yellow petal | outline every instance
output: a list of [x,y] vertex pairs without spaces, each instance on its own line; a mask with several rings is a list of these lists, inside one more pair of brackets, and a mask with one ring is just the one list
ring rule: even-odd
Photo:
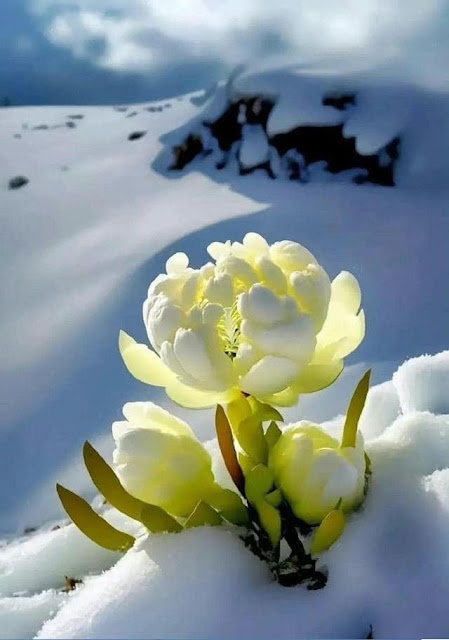
[[338,378],[342,371],[344,366],[342,360],[336,360],[326,364],[316,364],[310,363],[305,369],[299,378],[295,388],[299,393],[309,393],[321,390],[329,386]]
[[174,374],[169,370],[156,353],[150,350],[146,345],[138,343],[130,336],[121,330],[119,338],[119,349],[125,365],[130,373],[137,379],[146,384],[157,386],[165,386],[174,378]]
[[176,403],[187,408],[206,408],[214,406],[217,404],[226,404],[232,400],[238,391],[232,389],[226,392],[202,391],[196,389],[188,386],[179,381],[177,378],[173,377],[167,385],[166,390],[167,395]]
[[361,303],[361,291],[360,286],[356,278],[349,272],[341,271],[331,283],[331,299],[332,303],[337,303],[343,306],[348,313],[357,314]]

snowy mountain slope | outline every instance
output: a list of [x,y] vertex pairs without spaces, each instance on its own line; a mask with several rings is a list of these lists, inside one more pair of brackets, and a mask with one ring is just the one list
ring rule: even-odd
[[[18,531],[60,512],[52,486],[74,456],[75,470],[69,477],[79,473],[79,447],[84,439],[104,435],[125,400],[154,396],[153,391],[128,378],[116,350],[116,336],[121,326],[135,335],[144,337],[139,309],[150,280],[162,269],[165,259],[176,250],[187,250],[196,265],[206,260],[205,245],[215,239],[240,238],[251,229],[263,233],[271,241],[288,236],[309,246],[333,276],[341,269],[351,269],[360,278],[368,321],[367,338],[352,361],[401,361],[424,352],[437,352],[446,346],[449,301],[440,286],[449,277],[445,238],[449,229],[444,183],[433,190],[312,182],[305,186],[283,179],[269,180],[260,172],[241,177],[231,163],[221,171],[215,169],[211,159],[195,160],[184,172],[169,172],[167,162],[173,144],[201,120],[226,107],[226,95],[220,87],[204,104],[200,95],[173,100],[170,105],[133,105],[119,110],[111,107],[2,109],[0,122],[1,147],[2,282],[0,328],[3,341],[0,381],[2,391],[0,437],[4,473],[10,485],[0,488],[1,531]],[[428,115],[428,131],[438,102],[440,113],[446,97],[429,94],[415,122],[409,118],[398,173],[405,162],[408,138],[423,130],[422,110]],[[280,94],[284,76],[280,73],[274,90],[264,77],[249,78],[247,89]],[[23,174],[31,181],[19,190],[7,190],[8,179]],[[146,135],[130,142],[129,133],[146,131]],[[285,84],[287,96],[292,95],[292,82]],[[298,78],[308,88],[311,78]],[[314,399],[303,400],[304,407],[314,404]]]

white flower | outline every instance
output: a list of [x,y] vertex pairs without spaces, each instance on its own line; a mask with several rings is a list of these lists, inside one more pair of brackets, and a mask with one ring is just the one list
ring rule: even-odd
[[296,403],[299,394],[318,390],[331,384],[343,370],[343,358],[354,350],[364,337],[364,313],[360,311],[361,295],[357,280],[349,272],[341,272],[331,283],[327,274],[308,250],[295,242],[283,241],[270,245],[258,234],[248,233],[241,243],[212,243],[207,250],[216,263],[208,263],[199,269],[189,268],[186,254],[177,253],[167,261],[166,274],[159,275],[150,286],[143,308],[144,323],[154,352],[122,332],[120,340],[121,354],[130,372],[140,380],[152,385],[164,386],[172,399],[184,406],[200,407],[229,402],[242,391],[270,404],[289,405]]
[[310,524],[318,524],[341,502],[339,508],[344,512],[350,512],[361,503],[364,495],[366,466],[363,437],[358,433],[355,447],[343,447],[320,427],[311,423],[302,422],[291,426],[284,431],[270,453],[269,460],[269,467],[273,473],[276,485],[280,488],[296,516]]

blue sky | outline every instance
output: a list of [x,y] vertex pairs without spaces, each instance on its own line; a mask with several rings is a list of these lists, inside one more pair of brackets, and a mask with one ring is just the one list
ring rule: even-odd
[[313,0],[225,0],[14,0],[0,0],[0,96],[8,96],[14,104],[95,104],[143,101],[167,97],[207,86],[224,77],[232,68],[241,63],[341,61],[347,67],[386,67],[404,79],[413,79],[440,89],[448,84],[449,52],[449,0],[363,0]]

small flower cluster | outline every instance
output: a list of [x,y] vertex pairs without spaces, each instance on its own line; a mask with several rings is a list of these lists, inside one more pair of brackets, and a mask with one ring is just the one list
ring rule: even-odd
[[[113,424],[112,431],[116,445],[113,470],[87,442],[84,449],[85,463],[95,485],[111,505],[144,524],[150,532],[176,532],[192,526],[233,524],[249,548],[267,562],[278,582],[287,585],[305,583],[311,588],[323,587],[327,577],[315,569],[316,556],[330,547],[343,533],[346,515],[360,506],[366,491],[370,463],[357,427],[369,387],[369,372],[362,378],[350,402],[341,443],[329,435],[319,425],[303,422],[281,428],[282,417],[277,408],[296,404],[300,395],[317,391],[333,383],[344,368],[344,358],[361,344],[365,330],[360,288],[354,275],[343,271],[332,281],[307,248],[287,240],[270,245],[258,234],[250,233],[240,242],[213,243],[207,248],[212,260],[199,269],[190,268],[187,255],[178,252],[167,261],[166,270],[151,283],[142,313],[151,348],[120,332],[119,348],[126,367],[140,382],[164,387],[169,397],[181,406],[199,408],[216,406],[216,430],[221,453],[236,490],[221,487],[214,477],[211,457],[186,423],[151,402],[127,403],[123,409],[124,420]],[[77,495],[58,485],[59,495],[67,512],[81,530],[103,547],[126,550],[135,540],[111,526]]]

